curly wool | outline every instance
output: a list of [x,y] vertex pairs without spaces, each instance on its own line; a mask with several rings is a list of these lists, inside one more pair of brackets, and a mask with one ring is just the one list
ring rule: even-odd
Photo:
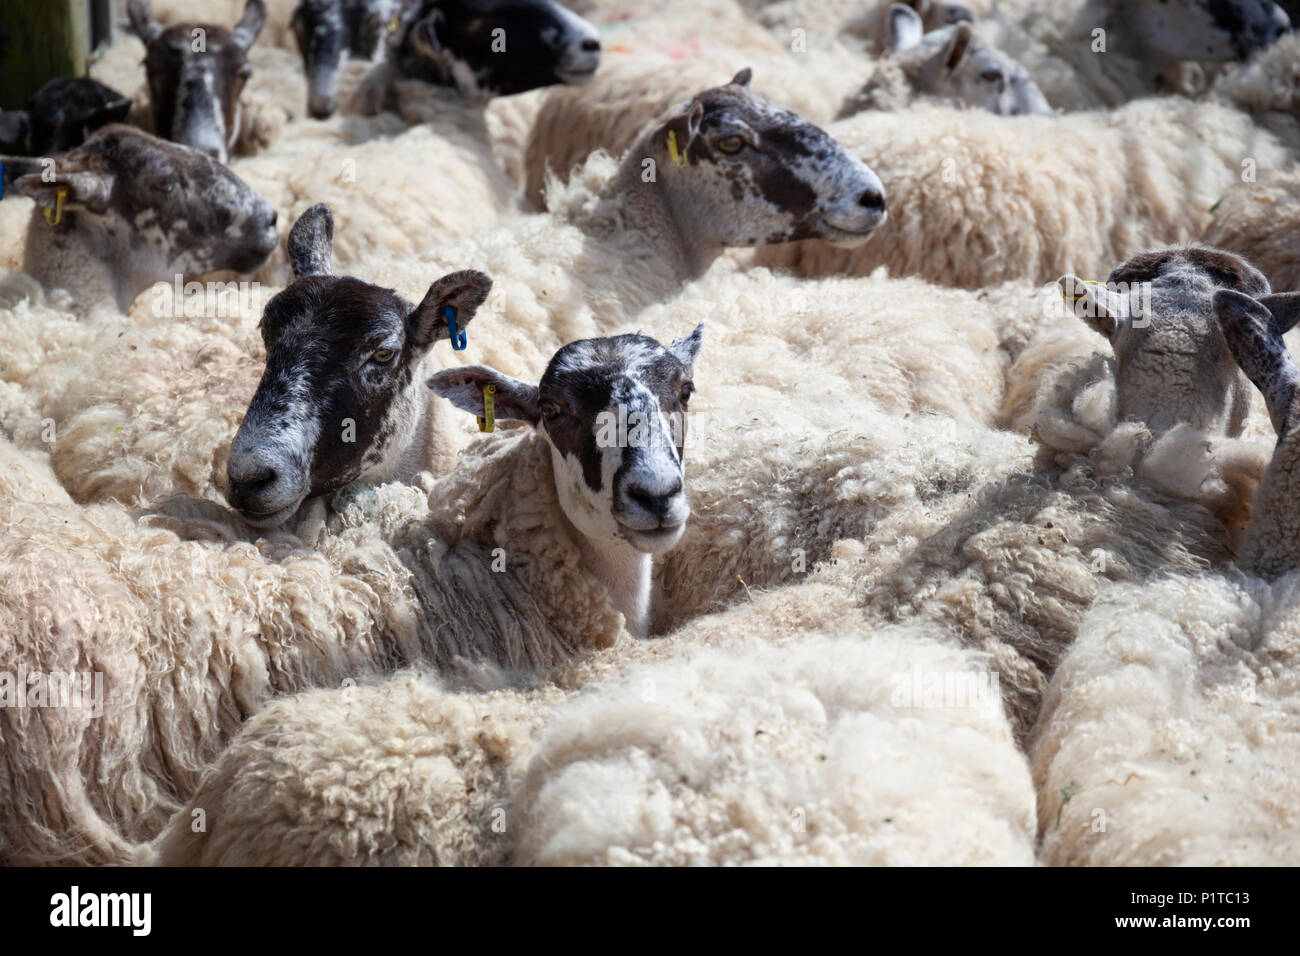
[[1247,576],[1174,576],[1166,580],[1110,590],[1087,614],[1048,691],[1032,749],[1033,774],[1041,797],[1038,809],[1042,861],[1050,865],[1157,866],[1292,865],[1300,861],[1300,816],[1296,804],[1300,740],[1298,645],[1300,596],[1294,574],[1269,585]]
[[1205,243],[1240,254],[1263,272],[1273,289],[1280,292],[1300,289],[1300,258],[1296,254],[1296,245],[1300,238],[1300,170],[1283,171],[1261,170],[1257,181],[1237,185],[1227,192],[1215,206],[1212,222],[1205,236]]

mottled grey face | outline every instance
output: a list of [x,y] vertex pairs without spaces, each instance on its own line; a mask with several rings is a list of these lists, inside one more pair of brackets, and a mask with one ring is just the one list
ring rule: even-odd
[[415,0],[302,0],[295,9],[290,24],[303,59],[308,81],[308,111],[313,118],[324,119],[331,115],[336,107],[335,96],[341,66],[346,59],[377,60],[383,57],[389,38],[407,24],[420,5]]
[[969,24],[964,22],[923,33],[921,18],[909,8],[896,4],[891,10],[891,50],[915,92],[1001,115],[1019,115],[1033,113],[1052,115],[1053,111],[1028,73],[1020,64],[976,35]]
[[106,127],[56,162],[51,178],[35,170],[16,179],[15,189],[49,208],[54,208],[63,189],[64,224],[56,228],[94,229],[121,261],[130,260],[141,274],[149,273],[148,282],[171,278],[176,273],[200,275],[219,270],[251,271],[263,265],[277,244],[276,213],[269,203],[222,165],[203,154],[156,138],[130,126],[114,124]]
[[432,284],[420,306],[413,306],[392,291],[353,277],[330,275],[333,223],[327,206],[317,204],[301,216],[290,234],[289,251],[297,280],[267,303],[260,325],[267,354],[265,372],[233,442],[228,459],[228,500],[256,527],[273,527],[290,518],[305,499],[337,490],[359,479],[388,472],[414,439],[427,394],[416,374],[436,340],[448,338],[447,309],[462,329],[468,325],[492,285],[486,274],[468,271],[450,274]]
[[1216,291],[1226,287],[1254,297],[1270,291],[1266,278],[1238,256],[1212,249],[1188,248],[1142,253],[1131,258],[1111,272],[1106,286],[1086,285],[1074,276],[1063,277],[1060,285],[1069,298],[1077,296],[1076,313],[1110,341],[1115,354],[1118,409],[1121,418],[1144,421],[1157,433],[1184,421],[1202,430],[1240,434],[1249,408],[1249,389],[1241,379],[1213,316],[1211,301]]
[[251,71],[246,56],[266,20],[264,0],[248,0],[239,24],[232,30],[210,24],[182,23],[164,29],[152,17],[149,0],[130,0],[128,10],[134,31],[146,45],[145,63],[155,128],[159,135],[202,151],[224,163],[228,157],[228,148],[238,137],[241,113],[239,99]]
[[743,70],[730,84],[704,91],[650,134],[649,144],[656,162],[658,179],[670,183],[679,221],[717,246],[754,246],[819,237],[843,246],[861,244],[885,219],[884,191],[876,174],[823,130],[791,112],[775,108],[749,90],[750,70]]
[[668,551],[680,538],[690,511],[684,484],[685,415],[694,386],[689,375],[702,341],[703,325],[666,348],[644,335],[625,335],[570,343],[556,353],[539,383],[522,382],[480,365],[446,370],[429,379],[429,387],[464,410],[482,415],[484,387],[493,385],[497,418],[522,420],[542,431],[550,446],[558,499],[568,519],[587,538],[598,541],[622,539],[644,553]]
[[1272,45],[1290,26],[1289,17],[1271,0],[1122,0],[1111,0],[1115,15],[1137,36],[1143,49],[1167,61],[1188,60],[1243,60],[1256,50]]

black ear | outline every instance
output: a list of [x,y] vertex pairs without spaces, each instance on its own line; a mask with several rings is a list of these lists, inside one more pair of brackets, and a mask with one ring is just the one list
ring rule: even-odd
[[233,29],[231,35],[232,40],[245,51],[251,48],[263,28],[267,18],[267,12],[264,0],[248,0],[240,20]]
[[1277,436],[1281,440],[1295,424],[1294,406],[1300,381],[1300,373],[1285,346],[1273,315],[1263,303],[1235,290],[1218,290],[1212,300],[1214,313],[1232,355],[1242,370],[1263,395]]
[[1291,329],[1300,318],[1300,292],[1287,292],[1260,296],[1257,301],[1268,309],[1272,317],[1272,328],[1275,335],[1281,336]]
[[30,149],[29,137],[30,129],[30,122],[28,113],[23,110],[14,110],[0,113],[0,143],[9,148],[25,152]]
[[537,384],[512,378],[486,366],[470,365],[440,371],[427,380],[428,387],[436,393],[452,402],[455,406],[477,416],[484,416],[484,391],[489,385],[494,387],[495,418],[503,420],[519,420],[534,426],[540,418]]
[[428,16],[414,24],[409,34],[412,48],[421,56],[435,62],[440,62],[445,57],[445,50],[440,37],[440,31],[444,15],[441,10],[435,9]]
[[331,211],[326,204],[320,203],[311,207],[294,223],[288,238],[288,253],[295,277],[331,274],[333,223]]
[[146,45],[162,32],[162,27],[152,17],[150,0],[129,0],[127,9],[128,15],[133,31]]
[[[492,279],[485,274],[474,270],[464,270],[446,275],[432,283],[422,301],[407,317],[408,339],[419,347],[429,347],[441,338],[450,338],[450,329],[447,318],[448,310],[456,325],[458,337],[469,324],[485,300],[492,286]],[[452,343],[457,348],[464,348],[461,343]]]
[[743,87],[747,87],[752,79],[752,68],[746,67],[741,70],[735,75],[731,81],[731,85],[735,85]]

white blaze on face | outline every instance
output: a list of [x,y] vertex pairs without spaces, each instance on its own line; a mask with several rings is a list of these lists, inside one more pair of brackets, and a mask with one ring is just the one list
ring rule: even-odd
[[600,60],[600,49],[588,50],[583,48],[586,42],[600,40],[594,26],[559,4],[553,4],[551,9],[561,22],[561,27],[556,32],[559,38],[546,35],[551,31],[545,31],[543,35],[545,42],[562,51],[556,70],[558,76],[567,84],[586,82],[598,67]]

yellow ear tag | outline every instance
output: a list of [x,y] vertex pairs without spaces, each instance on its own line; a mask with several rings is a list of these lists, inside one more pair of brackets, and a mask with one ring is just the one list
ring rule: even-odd
[[[1062,298],[1068,301],[1078,301],[1085,298],[1085,294],[1081,294],[1069,296],[1062,290]],[[1081,280],[1086,284],[1096,286],[1100,285],[1101,283],[1095,280]]]
[[495,419],[494,399],[495,385],[490,384],[483,387],[484,416],[476,418],[480,432],[489,433],[494,431]]
[[390,21],[387,28],[389,33],[395,33],[399,26],[399,18],[395,15]]
[[44,213],[47,223],[51,226],[56,226],[60,224],[62,217],[63,202],[67,194],[67,187],[60,187],[57,192],[55,210],[45,208]]
[[679,151],[674,130],[669,130],[667,138],[668,151],[673,162],[680,167],[686,165],[686,158],[685,154]]

